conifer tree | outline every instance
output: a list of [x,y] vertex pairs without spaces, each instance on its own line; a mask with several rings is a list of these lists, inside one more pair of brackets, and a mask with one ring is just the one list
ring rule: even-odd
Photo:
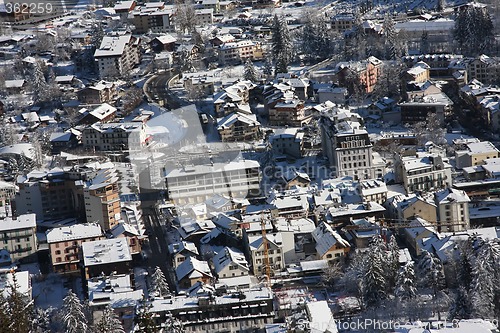
[[362,285],[364,302],[367,307],[372,307],[377,306],[380,302],[386,298],[387,281],[386,278],[385,265],[386,261],[385,244],[380,236],[376,236],[370,244],[367,256],[365,273],[363,277]]
[[77,295],[70,289],[63,301],[62,312],[62,318],[65,329],[67,333],[84,333],[88,332],[88,322],[87,318],[85,314],[84,308]]
[[445,279],[443,271],[443,267],[441,261],[436,257],[429,252],[424,250],[422,257],[419,262],[419,269],[421,281],[423,286],[431,287],[433,294],[434,298],[437,295],[438,291],[444,287],[445,283]]
[[472,312],[472,305],[467,290],[461,285],[457,290],[452,304],[450,308],[448,318],[451,319],[470,319]]
[[272,28],[271,27],[272,35],[272,52],[273,56],[276,61],[276,73],[287,73],[288,69],[287,68],[292,59],[293,53],[292,44],[290,35],[288,27],[286,21],[283,16],[280,17],[276,14],[273,19]]
[[255,67],[250,59],[247,59],[245,63],[244,70],[244,76],[245,80],[248,80],[252,82],[256,82],[258,79],[258,75],[257,71]]
[[156,266],[154,272],[151,277],[152,278],[151,285],[151,294],[155,296],[163,297],[168,295],[170,294],[170,290],[166,279],[161,269],[157,266]]
[[500,310],[500,246],[496,241],[486,241],[481,247],[473,268],[473,276],[471,294],[473,312],[477,317],[486,318],[493,314],[498,314]]
[[103,311],[102,316],[99,321],[95,324],[93,332],[96,333],[125,333],[125,332],[121,323],[111,306],[107,305]]
[[414,263],[411,261],[402,266],[397,276],[395,292],[395,296],[399,298],[399,299],[403,301],[407,301],[416,297],[416,279],[414,269]]
[[466,56],[476,56],[489,51],[494,43],[494,26],[490,14],[483,8],[474,6],[470,6],[460,11],[455,20],[454,36],[460,50],[460,52]]
[[151,312],[152,305],[147,301],[145,297],[144,296],[137,306],[134,321],[136,325],[135,333],[159,333],[152,313]]

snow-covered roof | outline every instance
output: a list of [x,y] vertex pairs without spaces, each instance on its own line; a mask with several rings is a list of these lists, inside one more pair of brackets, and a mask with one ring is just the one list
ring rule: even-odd
[[171,255],[174,255],[179,253],[190,254],[198,255],[199,254],[198,250],[196,246],[193,242],[187,241],[181,241],[181,242],[170,244],[168,246],[168,250]]
[[28,158],[30,159],[34,159],[34,149],[31,143],[19,143],[19,144],[15,144],[10,146],[5,146],[0,148],[0,156],[3,155],[23,155]]
[[[257,302],[262,302],[266,305],[270,302],[272,302],[273,294],[270,288],[263,287],[259,288],[251,289],[243,291],[244,298],[235,297],[231,294],[225,294],[221,296],[214,296],[214,304],[233,304],[237,307],[240,303]],[[176,296],[169,299],[156,299],[151,302],[152,307],[151,312],[162,312],[176,310],[188,311],[190,309],[198,311],[199,307],[198,296]]]
[[25,80],[24,79],[21,79],[17,80],[5,80],[4,85],[5,83],[5,88],[21,88],[24,86],[25,82]]
[[246,259],[244,254],[240,251],[234,248],[224,247],[224,249],[218,253],[213,257],[214,270],[217,274],[221,272],[224,268],[230,265],[237,265],[240,269],[245,271],[249,271],[248,263]]
[[165,34],[157,37],[155,39],[159,41],[160,43],[165,44],[175,43],[177,40],[175,37],[169,34]]
[[188,257],[185,261],[181,263],[175,271],[178,282],[179,281],[187,277],[191,279],[199,278],[203,276],[207,276],[212,277],[211,271],[207,262],[199,260],[193,257]]
[[36,228],[36,214],[32,213],[30,214],[24,214],[17,217],[13,218],[9,216],[4,218],[0,220],[0,232],[17,230],[31,228]]
[[447,188],[447,189],[442,190],[435,193],[437,202],[440,204],[444,204],[454,202],[461,203],[470,202],[470,199],[465,191],[455,189],[451,188]]
[[499,153],[499,150],[489,141],[484,141],[480,142],[471,142],[466,144],[468,149],[470,153],[476,154],[491,153]]
[[223,118],[218,121],[217,128],[218,130],[222,130],[228,128],[232,126],[237,122],[240,122],[248,126],[254,127],[256,126],[260,126],[260,124],[257,120],[256,115],[251,114],[251,115],[239,113],[240,112],[235,112],[237,113],[232,113]]
[[99,106],[90,112],[89,113],[97,119],[100,120],[104,119],[115,113],[117,110],[116,108],[106,103],[104,103]]
[[15,276],[16,288],[17,292],[21,293],[21,294],[26,296],[32,299],[31,282],[29,271],[20,271],[18,272],[9,272],[5,274],[0,275],[0,290],[2,291],[3,297],[7,298],[9,295],[11,290],[10,286],[14,286],[14,278]]
[[316,242],[316,249],[318,253],[321,257],[325,255],[333,246],[337,245],[341,247],[346,247],[346,248],[350,246],[348,242],[344,239],[335,231],[334,231],[330,225],[322,221],[312,233],[313,238]]
[[60,227],[51,229],[46,232],[47,238],[47,243],[52,243],[61,242],[80,239],[88,239],[103,236],[103,233],[101,227],[98,223],[88,223],[84,224],[76,224],[69,226]]
[[126,238],[118,238],[116,239],[109,239],[86,242],[82,244],[82,254],[84,261],[84,267],[99,265],[108,264],[119,262],[131,261],[132,259],[129,246]]
[[252,160],[244,160],[240,161],[232,161],[228,163],[215,163],[212,165],[196,165],[191,167],[187,167],[174,169],[166,174],[166,178],[171,178],[184,176],[188,175],[193,176],[197,174],[203,174],[219,172],[221,171],[240,170],[242,171],[251,168],[259,168],[260,165],[258,161]]
[[128,35],[116,36],[107,36],[103,37],[100,47],[95,51],[94,56],[95,58],[104,57],[117,56],[121,56],[125,50],[127,44],[131,42],[132,35]]
[[338,333],[337,325],[327,301],[315,301],[313,302],[308,302],[306,305],[306,309],[309,319],[309,327],[311,333]]

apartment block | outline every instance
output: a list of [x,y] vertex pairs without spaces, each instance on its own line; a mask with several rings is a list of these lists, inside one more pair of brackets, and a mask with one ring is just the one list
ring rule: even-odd
[[455,152],[456,168],[459,169],[486,164],[489,159],[494,159],[500,157],[500,152],[491,142],[487,141],[481,142],[475,142],[465,143],[465,150],[458,150]]
[[168,196],[168,199],[179,205],[183,205],[189,203],[199,203],[204,202],[216,194],[234,198],[244,198],[259,195],[261,175],[259,162],[252,160],[243,160],[241,161],[234,161],[227,163],[215,163],[212,165],[203,165],[187,166],[182,168],[178,168],[168,171],[165,178]]
[[140,40],[137,38],[129,34],[124,35],[110,36],[104,37],[99,48],[95,51],[94,56],[98,64],[99,75],[102,79],[108,77],[113,78],[127,76],[136,65],[140,63],[140,52],[139,48]]
[[36,214],[24,214],[17,217],[6,217],[0,220],[0,247],[9,251],[13,261],[27,259],[38,251],[38,243],[36,235]]
[[91,148],[97,151],[116,151],[127,152],[130,150],[141,150],[147,143],[147,138],[145,124],[141,122],[127,122],[123,123],[97,123],[83,129],[82,134],[82,143],[85,148]]
[[158,328],[171,315],[182,323],[183,332],[190,333],[221,332],[233,333],[242,332],[264,332],[263,327],[273,323],[274,314],[273,301],[273,293],[269,287],[242,290],[234,293],[226,291],[211,294],[199,286],[186,296],[175,296],[170,299],[156,299],[151,302],[152,306],[150,310],[153,314]]
[[96,176],[87,182],[85,184],[83,190],[85,209],[85,213],[87,222],[95,222],[99,224],[104,231],[108,231],[114,228],[119,223],[121,216],[121,211],[119,195],[118,181],[119,179],[116,170],[113,168],[99,170]]
[[366,179],[381,178],[385,170],[385,162],[376,154],[374,154],[367,130],[357,121],[343,121],[339,122],[334,118],[327,116],[323,116],[320,123],[322,139],[322,147],[324,155],[327,157],[330,165],[336,168],[337,177],[350,176],[356,180],[361,179]]
[[49,246],[49,250],[53,271],[57,273],[78,273],[80,268],[80,248],[83,243],[103,239],[105,238],[101,227],[98,223],[89,223],[85,224],[77,224],[69,226],[54,228],[46,232],[47,242]]
[[440,156],[427,153],[420,152],[413,156],[402,156],[398,154],[395,161],[395,179],[396,183],[402,183],[407,193],[410,193],[416,191],[427,191],[440,189],[451,186],[452,181],[451,172],[451,166],[446,159]]

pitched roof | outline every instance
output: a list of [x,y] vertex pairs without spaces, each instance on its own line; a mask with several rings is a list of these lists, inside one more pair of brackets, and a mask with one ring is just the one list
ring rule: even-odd
[[207,262],[199,260],[193,257],[188,257],[176,270],[176,276],[178,281],[179,281],[187,277],[191,279],[200,278],[198,277],[207,276],[212,277],[211,271]]
[[312,233],[313,238],[316,242],[316,249],[319,255],[322,256],[326,254],[331,248],[337,244],[342,247],[350,247],[349,243],[345,240],[335,231],[332,228],[328,223],[322,222],[318,226]]
[[224,247],[224,249],[215,255],[213,258],[214,269],[216,273],[220,272],[229,265],[234,264],[238,266],[241,270],[249,271],[248,263],[243,253],[236,249],[228,247]]

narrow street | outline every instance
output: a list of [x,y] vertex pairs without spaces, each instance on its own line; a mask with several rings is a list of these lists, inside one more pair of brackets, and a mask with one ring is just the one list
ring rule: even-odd
[[175,273],[171,264],[171,259],[168,250],[168,245],[167,240],[162,223],[158,217],[156,210],[153,208],[143,208],[143,216],[149,240],[150,252],[148,255],[148,261],[147,265],[151,268],[151,273],[157,265],[161,268],[168,280],[171,290],[175,292]]

